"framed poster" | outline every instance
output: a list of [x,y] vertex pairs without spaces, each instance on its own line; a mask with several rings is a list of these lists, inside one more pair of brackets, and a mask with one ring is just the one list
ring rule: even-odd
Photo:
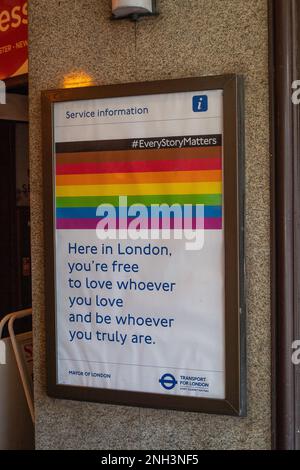
[[245,364],[243,234],[243,161],[242,78],[226,76],[47,91],[42,94],[44,162],[45,237],[46,261],[45,266],[46,290],[48,394],[56,397],[130,405],[240,415],[245,414]]

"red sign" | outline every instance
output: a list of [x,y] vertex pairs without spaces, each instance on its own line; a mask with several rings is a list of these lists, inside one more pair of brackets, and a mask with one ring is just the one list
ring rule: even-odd
[[0,0],[0,79],[3,79],[18,75],[23,74],[28,72],[28,0]]

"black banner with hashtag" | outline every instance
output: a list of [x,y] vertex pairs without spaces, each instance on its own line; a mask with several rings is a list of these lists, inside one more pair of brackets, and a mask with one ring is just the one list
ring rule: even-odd
[[212,135],[175,136],[167,137],[144,138],[113,140],[87,141],[56,143],[56,153],[64,153],[98,151],[137,150],[148,150],[174,148],[216,147],[222,145],[222,134],[216,134]]

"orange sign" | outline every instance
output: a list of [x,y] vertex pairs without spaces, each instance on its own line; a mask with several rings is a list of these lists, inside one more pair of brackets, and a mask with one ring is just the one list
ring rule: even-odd
[[26,73],[28,72],[28,0],[0,0],[0,79],[5,79],[14,76]]

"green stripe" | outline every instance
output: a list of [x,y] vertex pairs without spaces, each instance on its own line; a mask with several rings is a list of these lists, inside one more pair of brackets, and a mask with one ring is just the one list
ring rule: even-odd
[[[222,194],[217,194],[215,195],[161,195],[139,196],[128,196],[127,203],[129,205],[140,203],[148,206],[152,204],[160,204],[165,203],[170,205],[175,203],[182,204],[201,204],[214,206],[218,206],[222,205]],[[119,199],[117,196],[104,196],[102,197],[58,197],[56,200],[56,208],[75,207],[96,207],[102,204],[111,204],[118,207]]]

